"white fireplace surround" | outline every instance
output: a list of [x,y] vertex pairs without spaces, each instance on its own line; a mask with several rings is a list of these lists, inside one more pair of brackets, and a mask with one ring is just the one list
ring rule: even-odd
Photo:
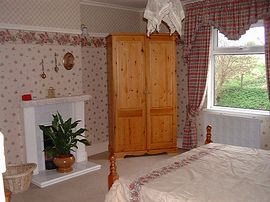
[[[86,149],[84,144],[78,142],[78,149],[72,154],[75,156],[76,162],[74,166],[74,171],[67,176],[59,175],[59,177],[57,173],[51,173],[57,171],[45,171],[45,158],[43,150],[44,149],[43,134],[38,125],[50,125],[53,118],[51,114],[55,114],[58,111],[62,116],[65,121],[69,118],[72,118],[72,121],[81,120],[76,128],[77,129],[85,127],[84,110],[84,102],[90,99],[92,97],[89,95],[79,95],[77,96],[73,96],[63,97],[44,99],[25,101],[22,102],[24,125],[25,138],[26,152],[26,158],[27,162],[36,163],[37,167],[34,171],[33,181],[32,182],[40,187],[44,187],[64,180],[73,177],[95,170],[100,169],[100,165],[95,164],[87,161],[87,154]],[[36,179],[41,180],[41,182],[33,182]],[[54,178],[60,178],[58,180]]]

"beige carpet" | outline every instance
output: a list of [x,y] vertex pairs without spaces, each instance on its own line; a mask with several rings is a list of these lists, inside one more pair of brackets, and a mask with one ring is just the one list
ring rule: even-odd
[[[31,184],[29,190],[23,193],[17,194],[13,194],[11,202],[103,202],[107,191],[107,176],[109,172],[109,168],[108,153],[107,152],[89,157],[90,161],[97,163],[101,165],[101,169],[63,182],[43,188],[42,189],[36,186]],[[117,160],[118,172],[120,176],[126,176],[134,174],[136,171],[168,158],[176,154],[161,154],[163,155],[146,156],[125,158],[123,159]]]

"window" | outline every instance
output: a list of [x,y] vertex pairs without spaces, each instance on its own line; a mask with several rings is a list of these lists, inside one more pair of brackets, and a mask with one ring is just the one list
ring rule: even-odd
[[266,73],[264,47],[265,40],[264,37],[264,31],[263,22],[255,23],[239,40],[229,40],[221,33],[217,29],[213,29],[210,64],[208,92],[208,108],[215,109],[249,111],[254,110],[269,111],[270,108],[267,91]]

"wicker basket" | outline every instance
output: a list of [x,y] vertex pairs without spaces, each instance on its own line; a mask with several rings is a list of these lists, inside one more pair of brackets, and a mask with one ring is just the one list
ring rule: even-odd
[[32,179],[32,176],[33,170],[38,166],[34,163],[26,163],[28,164],[6,166],[8,167],[5,173],[3,173],[4,187],[9,190],[13,193],[18,193],[26,191],[29,187]]

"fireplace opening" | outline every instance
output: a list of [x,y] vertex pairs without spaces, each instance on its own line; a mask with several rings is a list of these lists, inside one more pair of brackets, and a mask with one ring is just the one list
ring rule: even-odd
[[[45,161],[45,169],[48,170],[52,170],[57,168],[58,167],[54,164],[53,159],[54,157],[49,154],[47,153],[49,152],[44,151]],[[44,150],[45,150],[50,147],[52,146],[52,140],[49,139],[49,137],[48,139],[44,133],[43,132],[44,146]]]

